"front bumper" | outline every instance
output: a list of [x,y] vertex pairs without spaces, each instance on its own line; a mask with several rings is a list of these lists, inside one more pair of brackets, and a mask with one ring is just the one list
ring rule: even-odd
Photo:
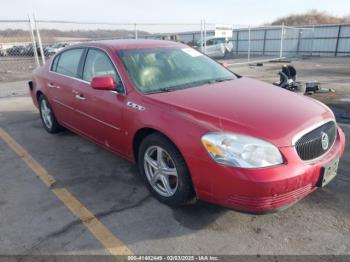
[[191,158],[189,164],[191,173],[195,174],[192,178],[196,189],[197,195],[200,199],[238,210],[251,213],[262,213],[286,207],[298,201],[317,189],[316,185],[320,177],[322,167],[335,158],[341,156],[344,150],[345,144],[345,135],[338,126],[336,140],[331,149],[321,157],[317,159],[309,161],[302,161],[299,157],[294,147],[287,147],[279,148],[286,160],[285,164],[272,167],[256,169],[248,169],[236,168],[220,165],[209,159]]

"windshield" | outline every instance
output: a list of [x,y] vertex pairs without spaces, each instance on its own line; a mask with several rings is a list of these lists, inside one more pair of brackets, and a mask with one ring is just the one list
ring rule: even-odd
[[130,77],[138,89],[144,93],[150,93],[172,91],[178,89],[187,88],[213,82],[223,81],[237,79],[234,74],[211,59],[197,51],[188,47],[181,48],[177,47],[163,47],[159,48],[135,49],[130,49],[118,51],[118,54],[122,61]]

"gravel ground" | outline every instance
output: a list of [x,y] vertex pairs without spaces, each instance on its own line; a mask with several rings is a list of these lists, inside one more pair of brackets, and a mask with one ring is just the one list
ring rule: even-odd
[[[336,58],[330,57],[328,58],[307,58],[294,60],[290,60],[290,63],[284,62],[267,62],[263,63],[263,66],[248,66],[250,65],[234,66],[230,67],[233,71],[244,76],[258,79],[270,83],[278,81],[280,77],[276,74],[281,70],[281,66],[285,64],[291,64],[297,69],[297,81],[304,83],[312,81],[318,81],[321,87],[334,89],[336,93],[318,94],[312,95],[313,97],[323,101],[328,104],[332,103],[341,104],[341,102],[350,103],[350,57],[342,57]],[[234,62],[234,60],[225,60],[226,63]]]
[[35,68],[35,63],[34,58],[30,58],[0,57],[0,83],[3,82],[10,82],[30,79],[31,75],[31,73]]

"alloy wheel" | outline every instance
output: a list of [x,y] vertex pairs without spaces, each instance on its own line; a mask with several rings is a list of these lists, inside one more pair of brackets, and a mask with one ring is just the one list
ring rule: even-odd
[[167,151],[162,148],[158,146],[151,146],[145,151],[144,158],[144,167],[147,178],[150,184],[155,191],[159,194],[165,197],[170,197],[175,194],[178,186],[178,173],[173,160]]
[[52,118],[52,113],[50,107],[48,105],[46,100],[44,99],[43,99],[40,106],[42,118],[45,125],[49,130],[50,128],[51,130],[53,121]]

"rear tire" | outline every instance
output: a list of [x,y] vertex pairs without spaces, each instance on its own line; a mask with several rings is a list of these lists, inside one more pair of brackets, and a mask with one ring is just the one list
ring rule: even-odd
[[44,95],[40,95],[39,100],[38,98],[39,106],[40,116],[44,127],[47,132],[52,134],[57,133],[63,130],[63,127],[58,123],[52,108],[48,100]]
[[140,173],[149,190],[155,198],[166,204],[176,206],[185,204],[194,198],[195,194],[192,184],[190,174],[184,159],[175,145],[164,136],[158,133],[155,133],[148,136],[142,141],[138,151],[138,165]]

